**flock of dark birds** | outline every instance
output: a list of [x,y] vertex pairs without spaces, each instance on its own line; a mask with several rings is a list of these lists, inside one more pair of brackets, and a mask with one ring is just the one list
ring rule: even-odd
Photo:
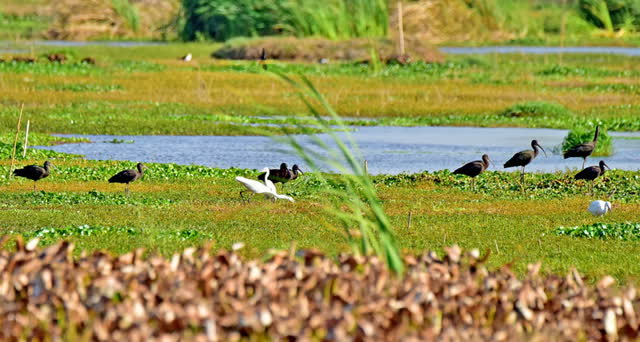
[[[593,140],[576,146],[563,153],[564,159],[575,157],[583,158],[583,169],[573,177],[577,180],[592,181],[605,174],[605,168],[610,168],[604,161],[600,161],[598,165],[584,168],[585,161],[596,149],[599,132],[599,127],[596,128]],[[522,167],[521,176],[521,181],[524,185],[525,167],[533,161],[538,155],[540,149],[546,155],[546,150],[534,139],[531,143],[532,150],[526,150],[518,152],[504,164],[504,168]],[[45,161],[44,166],[31,165],[12,171],[15,176],[27,178],[34,181],[34,192],[37,191],[36,182],[49,176],[52,165],[49,161]],[[135,169],[124,170],[111,177],[107,182],[125,184],[125,193],[129,195],[129,184],[143,177],[146,166],[139,162]],[[472,177],[472,186],[475,186],[475,177],[487,170],[491,162],[488,155],[484,154],[480,160],[470,162],[457,169],[453,173]],[[286,183],[296,179],[303,173],[297,165],[293,165],[292,169],[289,169],[286,163],[282,163],[279,169],[270,169],[268,179],[273,183]],[[266,173],[262,173],[258,176],[258,180],[265,182]]]
[[[564,159],[576,157],[583,158],[582,170],[574,176],[574,179],[581,180],[592,181],[605,174],[605,167],[611,169],[604,161],[600,161],[598,166],[592,166],[584,168],[587,159],[596,149],[599,132],[599,126],[597,126],[595,131],[593,140],[589,142],[577,145],[563,153]],[[521,151],[515,154],[504,164],[504,168],[518,167],[522,167],[521,178],[521,183],[524,184],[524,179],[525,167],[533,161],[539,155],[539,148],[546,156],[546,152],[536,140],[532,140],[531,144],[532,150],[527,150]],[[453,174],[462,174],[474,178],[484,172],[489,167],[490,159],[486,154],[482,156],[482,160],[472,161],[455,170]]]

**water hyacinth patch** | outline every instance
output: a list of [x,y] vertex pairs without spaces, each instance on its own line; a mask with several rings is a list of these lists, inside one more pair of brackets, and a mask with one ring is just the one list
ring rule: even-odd
[[43,191],[32,193],[31,192],[14,195],[11,201],[7,201],[7,206],[12,206],[24,204],[39,205],[66,205],[89,204],[129,205],[144,205],[159,206],[177,204],[177,200],[166,198],[159,198],[144,196],[135,196],[128,197],[120,193],[104,193],[96,190],[92,190],[85,193],[65,192],[51,192]]
[[557,227],[551,234],[584,238],[607,239],[613,239],[627,241],[640,241],[640,223],[594,223],[596,224],[568,227]]

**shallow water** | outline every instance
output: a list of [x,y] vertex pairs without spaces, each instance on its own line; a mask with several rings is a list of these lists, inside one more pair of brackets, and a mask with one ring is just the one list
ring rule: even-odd
[[526,54],[607,54],[631,56],[640,56],[640,48],[630,47],[560,47],[538,46],[489,46],[485,47],[440,47],[442,52],[450,54],[505,54],[509,53]]
[[[546,149],[548,157],[541,155],[528,166],[526,170],[548,172],[579,168],[583,160],[575,158],[564,160],[561,155],[552,152],[561,142],[568,131],[549,129],[453,127],[361,127],[352,133],[372,174],[396,174],[404,172],[414,173],[426,170],[454,169],[469,161],[476,160],[484,153],[489,154],[495,164],[489,168],[502,170],[502,164],[518,151],[530,148],[530,141],[535,138]],[[107,159],[165,163],[194,164],[222,168],[234,167],[260,169],[266,166],[277,167],[282,161],[291,165],[298,162],[304,170],[304,164],[285,144],[279,143],[268,137],[254,136],[117,136],[95,135],[62,135],[88,138],[95,143],[67,144],[41,148],[84,155],[89,159],[103,160]],[[603,158],[613,169],[640,170],[640,139],[614,139],[615,155]],[[610,132],[612,136],[640,138],[640,133],[620,133]],[[304,146],[311,146],[309,137],[300,135],[298,139]],[[119,144],[107,143],[115,138],[134,142]],[[595,165],[599,159],[589,159],[586,165]],[[326,135],[320,135],[326,141]]]

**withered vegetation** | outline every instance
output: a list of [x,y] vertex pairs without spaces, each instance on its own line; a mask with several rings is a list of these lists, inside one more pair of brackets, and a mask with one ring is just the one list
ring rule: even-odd
[[481,257],[476,249],[464,254],[457,246],[447,248],[443,258],[432,252],[417,256],[406,256],[407,271],[402,279],[394,276],[380,259],[342,254],[335,260],[311,250],[273,252],[267,261],[245,261],[233,252],[208,253],[208,248],[190,248],[168,259],[156,256],[145,257],[142,249],[117,257],[101,252],[73,258],[73,245],[65,241],[43,249],[37,248],[37,239],[25,244],[18,238],[15,251],[0,251],[0,340],[12,341],[50,338],[54,339],[176,341],[182,339],[201,341],[260,339],[344,340],[349,337],[359,340],[430,340],[437,338],[448,340],[520,340],[524,338],[564,340],[604,340],[617,337],[625,341],[639,338],[638,312],[640,305],[635,288],[617,289],[611,277],[605,277],[595,285],[586,285],[576,270],[563,277],[557,275],[539,276],[540,264],[530,265],[527,274],[519,279],[507,266],[492,271],[483,265],[488,255]]

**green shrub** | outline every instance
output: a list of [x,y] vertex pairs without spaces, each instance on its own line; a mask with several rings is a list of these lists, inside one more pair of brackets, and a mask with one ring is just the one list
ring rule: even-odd
[[502,114],[503,116],[512,117],[530,117],[541,118],[546,117],[553,118],[571,116],[572,114],[570,110],[560,104],[556,103],[541,101],[529,101],[531,102],[517,103],[507,108]]
[[[564,139],[562,143],[562,151],[568,150],[577,145],[592,141],[595,133],[595,127],[592,125],[587,127],[583,126],[579,126],[572,129]],[[592,156],[609,156],[613,154],[613,142],[611,137],[603,127],[600,127],[600,129],[597,146]]]
[[326,0],[320,4],[314,0],[183,0],[183,8],[185,15],[185,23],[181,35],[184,40],[195,40],[203,38],[224,41],[236,37],[250,37],[275,35],[283,33],[298,36],[318,36],[333,39],[363,37],[384,37],[387,33],[389,16],[386,0]]
[[629,30],[640,28],[640,1],[634,0],[579,0],[579,6],[580,10],[585,19],[596,26],[605,30],[610,31],[625,29]]

